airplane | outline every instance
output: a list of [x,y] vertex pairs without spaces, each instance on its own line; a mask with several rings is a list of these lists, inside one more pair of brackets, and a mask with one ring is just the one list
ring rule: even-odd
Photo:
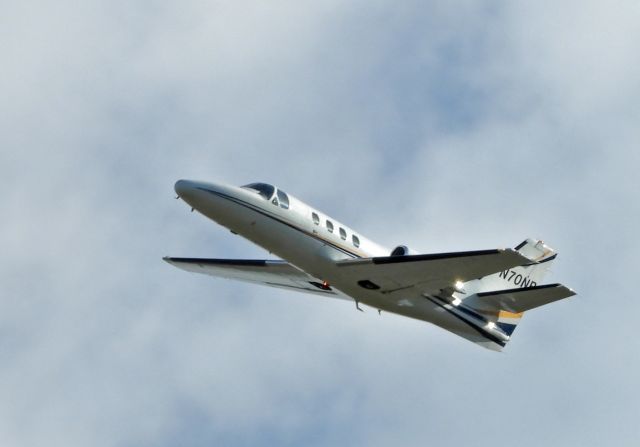
[[542,279],[558,253],[542,241],[529,238],[513,248],[428,254],[420,254],[404,245],[391,249],[381,246],[354,230],[270,184],[252,183],[239,187],[224,184],[179,179],[175,184],[176,199],[182,199],[194,210],[281,258],[271,260],[223,259],[164,257],[165,261],[186,271],[352,301],[358,309],[363,304],[387,312],[429,322],[490,350],[501,351],[509,341],[524,312],[555,301],[576,295],[574,291],[560,284],[542,284]]

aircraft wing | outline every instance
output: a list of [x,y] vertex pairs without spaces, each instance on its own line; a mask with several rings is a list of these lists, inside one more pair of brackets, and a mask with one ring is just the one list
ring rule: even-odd
[[[530,259],[511,249],[491,250],[419,255],[380,257],[342,261],[338,262],[339,269],[344,270],[344,275],[352,279],[356,285],[351,292],[358,292],[357,287],[371,298],[378,294],[379,303],[388,303],[396,312],[409,317],[432,322],[464,338],[489,349],[502,350],[521,315],[514,312],[532,308],[556,300],[574,293],[558,285],[529,288],[522,291],[508,290],[497,293],[474,294],[473,298],[482,302],[483,306],[477,308],[468,306],[476,301],[466,300],[456,305],[451,299],[457,281],[465,282],[531,263]],[[436,322],[431,318],[433,305],[440,310],[442,316]],[[496,312],[492,320],[486,320],[486,309]],[[508,315],[501,311],[511,309]]]
[[378,290],[382,293],[391,293],[402,290],[415,289],[422,293],[437,293],[444,289],[452,287],[458,281],[464,282],[528,263],[529,259],[512,249],[489,250],[417,255],[379,257],[340,261],[337,264],[344,272],[355,279],[364,289]]
[[322,281],[296,268],[287,262],[280,260],[244,260],[222,259],[188,258],[164,257],[163,259],[170,264],[186,271],[259,284],[275,287],[342,298],[335,290],[328,286],[323,286]]

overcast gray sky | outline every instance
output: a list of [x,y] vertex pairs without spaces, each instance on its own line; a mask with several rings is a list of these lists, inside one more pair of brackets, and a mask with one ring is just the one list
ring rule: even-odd
[[[445,2],[337,1],[44,1],[2,2],[0,21],[0,174],[4,184],[0,225],[0,446],[24,446],[399,445],[637,446],[640,439],[638,304],[635,287],[638,269],[640,97],[640,5],[634,1]],[[577,297],[527,313],[504,353],[492,353],[425,323],[369,310],[363,314],[347,303],[187,274],[161,262],[162,255],[263,258],[268,254],[206,220],[173,198],[173,183],[181,177],[241,184],[259,180],[273,183],[385,245],[406,244],[425,253],[513,246],[527,237],[543,238],[560,253],[549,282],[561,282],[577,290]]]

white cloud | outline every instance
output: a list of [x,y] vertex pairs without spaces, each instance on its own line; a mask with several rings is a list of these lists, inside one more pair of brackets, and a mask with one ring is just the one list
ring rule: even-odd
[[[3,199],[0,341],[5,364],[0,368],[0,444],[5,445],[53,445],[262,444],[454,444],[494,444],[497,439],[518,439],[521,444],[600,445],[606,440],[629,446],[638,436],[634,316],[638,309],[632,288],[639,211],[635,197],[638,132],[637,6],[632,2],[609,4],[574,2],[488,6],[466,1],[394,4],[386,2],[189,2],[180,3],[22,2],[8,5],[1,21],[2,87],[0,173],[6,185]],[[561,251],[553,277],[579,290],[578,298],[528,313],[507,353],[496,356],[424,323],[369,311],[363,315],[348,305],[188,275],[161,262],[162,254],[261,258],[266,253],[234,237],[172,199],[172,183],[181,176],[241,183],[264,178],[388,245],[403,243],[428,251],[482,248],[515,244],[527,236],[543,237]]]

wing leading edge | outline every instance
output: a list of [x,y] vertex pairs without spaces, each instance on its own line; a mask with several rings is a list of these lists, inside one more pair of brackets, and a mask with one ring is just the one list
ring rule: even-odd
[[244,260],[222,259],[192,258],[164,257],[163,259],[170,264],[185,271],[258,284],[339,298],[343,298],[335,290],[325,285],[316,278],[301,271],[285,261],[279,260]]

